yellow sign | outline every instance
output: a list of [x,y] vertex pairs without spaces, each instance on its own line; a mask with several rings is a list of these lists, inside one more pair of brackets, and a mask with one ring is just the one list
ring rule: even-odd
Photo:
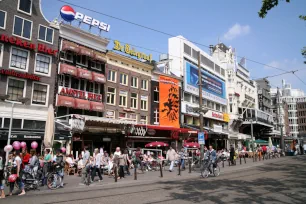
[[225,122],[229,122],[230,121],[229,114],[225,113],[223,113],[223,119]]
[[144,54],[145,53],[135,51],[133,47],[131,50],[131,46],[129,44],[121,45],[119,41],[115,40],[114,43],[114,48],[112,49],[123,52],[132,56],[134,56],[138,58],[138,59],[142,59],[146,60],[150,62],[152,61],[152,54],[148,55]]

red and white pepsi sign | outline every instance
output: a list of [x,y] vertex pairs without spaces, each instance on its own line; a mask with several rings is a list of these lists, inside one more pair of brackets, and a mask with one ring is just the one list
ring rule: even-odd
[[110,30],[110,25],[93,18],[89,16],[83,14],[79,12],[77,12],[71,7],[67,5],[64,6],[63,5],[60,11],[60,14],[63,20],[70,22],[74,20],[77,20],[89,25],[89,26],[93,26],[98,28],[107,32]]

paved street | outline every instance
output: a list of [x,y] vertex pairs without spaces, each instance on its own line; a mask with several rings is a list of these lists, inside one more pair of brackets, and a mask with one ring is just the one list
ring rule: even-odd
[[[133,180],[133,176],[120,180],[116,184],[112,178],[105,178],[102,183],[96,183],[88,187],[78,185],[79,178],[74,176],[65,177],[66,183],[65,188],[53,191],[45,189],[29,192],[26,196],[22,197],[15,196],[5,199],[5,204],[14,203],[42,203],[46,204],[57,203],[75,204],[96,203],[165,203],[196,203],[200,202],[211,203],[305,203],[306,197],[306,156],[300,156],[296,157],[286,157],[278,159],[272,159],[254,163],[250,160],[245,164],[229,167],[221,168],[221,174],[218,178],[212,177],[205,179],[200,178],[197,172],[190,174],[186,171],[182,171],[182,176],[177,176],[177,172],[164,172],[164,177],[160,178],[157,172],[147,172],[144,174],[138,174],[138,181]],[[4,200],[0,200],[0,203],[4,203]]]

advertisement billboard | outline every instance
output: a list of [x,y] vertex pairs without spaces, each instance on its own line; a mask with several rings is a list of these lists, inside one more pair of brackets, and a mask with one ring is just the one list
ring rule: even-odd
[[160,76],[159,79],[159,115],[160,125],[163,126],[180,127],[179,120],[179,107],[180,103],[179,96],[179,89],[178,80],[168,77],[164,76]]
[[[226,89],[225,82],[209,73],[207,71],[201,70],[202,76],[202,92],[203,98],[214,101],[221,104],[226,105],[227,105],[226,94]],[[185,61],[185,74],[184,81],[185,91],[193,94],[198,95],[199,93],[198,87],[199,81],[198,74],[198,70],[197,66],[194,65],[189,62]]]

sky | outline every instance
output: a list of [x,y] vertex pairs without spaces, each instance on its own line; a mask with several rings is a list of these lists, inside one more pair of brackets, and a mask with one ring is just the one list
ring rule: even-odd
[[[289,4],[284,1],[280,1],[279,5],[270,11],[264,20],[257,16],[261,6],[261,1],[233,0],[184,0],[156,0],[152,1],[144,0],[113,0],[109,1],[103,0],[64,0],[65,1],[83,7],[142,25],[174,35],[181,35],[190,40],[206,45],[214,45],[218,43],[218,39],[223,43],[236,49],[237,55],[242,56],[255,61],[285,70],[302,70],[295,73],[305,82],[305,84],[292,74],[288,74],[272,78],[268,78],[273,88],[277,87],[281,87],[281,82],[284,78],[287,83],[291,83],[293,88],[299,88],[306,92],[306,64],[303,63],[303,58],[301,54],[301,50],[306,44],[306,21],[299,20],[298,15],[306,15],[306,0],[293,1]],[[83,9],[71,5],[75,10],[111,25],[109,33],[103,32],[102,36],[115,40],[135,45],[135,49],[149,54],[153,53],[153,59],[158,61],[160,52],[167,53],[168,49],[168,40],[169,36],[111,18],[107,16]],[[256,79],[274,75],[285,72],[246,60],[246,67],[250,70],[252,79]],[[56,0],[42,0],[42,10],[47,19],[51,21],[59,16],[60,7],[67,4]],[[204,51],[209,52],[208,47],[198,46]],[[110,42],[108,48],[113,49],[113,42]],[[158,52],[151,51],[139,48],[140,47],[147,48]]]

